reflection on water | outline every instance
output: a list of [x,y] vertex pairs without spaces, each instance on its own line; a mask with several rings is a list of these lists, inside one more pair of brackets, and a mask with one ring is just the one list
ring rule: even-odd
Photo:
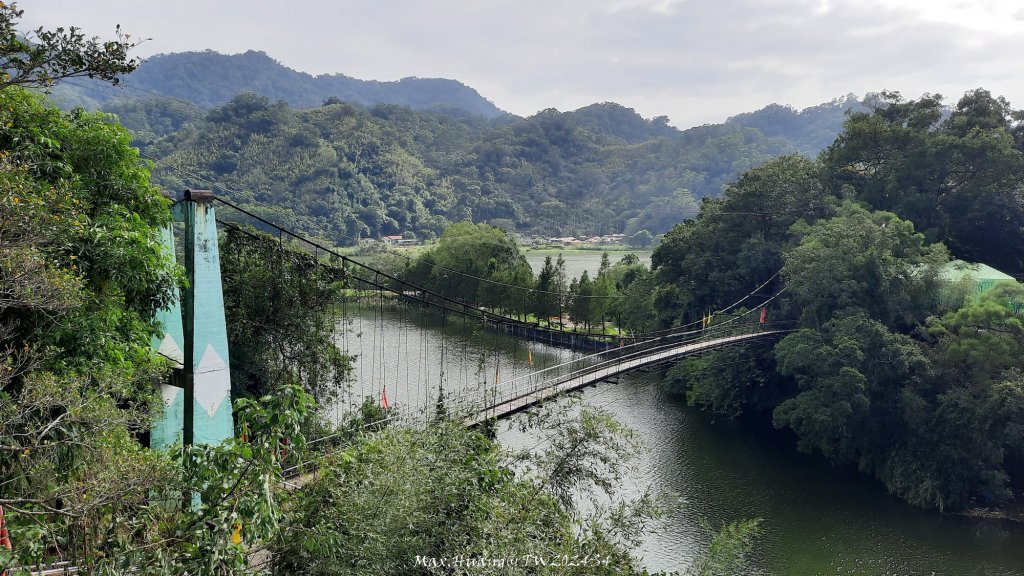
[[[635,493],[649,485],[681,495],[688,504],[665,522],[662,530],[649,534],[639,552],[651,570],[682,570],[709,540],[698,519],[705,518],[714,526],[746,518],[762,518],[765,535],[757,544],[756,569],[778,575],[934,575],[1024,576],[1024,526],[1000,521],[971,519],[917,510],[888,495],[880,484],[848,470],[835,469],[818,459],[796,453],[787,437],[773,431],[752,432],[726,423],[712,423],[707,417],[658,392],[657,373],[633,375],[583,391],[586,402],[604,408],[640,434],[648,448],[623,491]],[[434,402],[443,378],[446,394],[484,395],[493,387],[497,365],[499,385],[528,371],[527,355],[532,345],[535,368],[551,365],[573,357],[570,352],[512,339],[458,318],[423,320],[416,308],[365,308],[351,321],[349,333],[338,340],[358,355],[352,394],[342,401],[351,406],[367,394],[379,399],[381,386],[386,382],[389,400],[403,406],[425,406]],[[530,438],[502,427],[498,439],[509,447],[532,447]]]
[[533,371],[550,367],[578,356],[569,351],[514,338],[483,326],[477,321],[456,314],[443,318],[437,313],[424,314],[424,309],[385,302],[381,305],[348,306],[351,319],[335,339],[341,348],[356,356],[351,388],[330,411],[340,415],[359,405],[366,396],[379,401],[386,385],[387,399],[392,406],[411,417],[418,418],[432,412],[442,391],[448,409],[480,405],[482,401],[515,385],[517,379]]

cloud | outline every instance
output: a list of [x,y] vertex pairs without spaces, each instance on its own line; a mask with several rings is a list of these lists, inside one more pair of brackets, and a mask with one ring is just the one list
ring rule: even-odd
[[393,79],[409,76],[455,78],[470,85],[505,109],[524,116],[545,108],[574,109],[598,101],[617,101],[647,116],[668,115],[678,127],[716,121],[775,102],[807,107],[844,94],[892,89],[914,98],[924,92],[940,92],[952,97],[981,85],[1024,105],[1024,81],[1017,79],[1015,58],[1024,48],[1024,23],[1017,8],[989,0],[724,0],[484,0],[298,1],[286,9],[279,3],[229,0],[168,2],[116,0],[77,1],[54,0],[25,10],[33,26],[80,25],[90,33],[104,34],[118,22],[131,31],[154,39],[141,48],[147,53],[211,48],[228,53],[260,48],[289,66],[315,74],[338,72],[362,78]]

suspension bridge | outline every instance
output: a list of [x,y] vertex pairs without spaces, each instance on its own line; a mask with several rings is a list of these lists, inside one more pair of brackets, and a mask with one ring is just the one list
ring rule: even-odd
[[[442,329],[441,356],[434,361],[406,352],[405,362],[427,365],[415,376],[401,379],[401,369],[392,368],[389,381],[383,348],[379,353],[379,385],[374,391],[386,406],[389,382],[393,390],[428,386],[422,373],[433,368],[441,373],[437,391],[423,390],[406,395],[406,404],[391,402],[390,413],[426,417],[432,406],[443,401],[473,426],[489,419],[500,419],[570,391],[576,390],[632,371],[675,362],[679,359],[721,348],[779,337],[790,330],[767,322],[759,313],[775,296],[713,325],[709,318],[667,330],[643,334],[614,334],[564,329],[562,324],[544,325],[523,315],[473,301],[468,297],[429,289],[354,259],[321,242],[307,238],[208,191],[186,190],[173,204],[174,220],[183,225],[185,264],[189,280],[188,289],[158,315],[166,333],[152,344],[175,365],[174,375],[162,385],[166,413],[151,433],[151,446],[159,448],[178,442],[216,444],[232,436],[229,357],[217,238],[218,224],[232,233],[255,235],[254,229],[277,237],[282,249],[303,251],[319,265],[343,271],[350,287],[359,294],[376,293],[380,312],[374,319],[373,371],[377,370],[377,337],[384,338],[383,313],[384,296],[418,315],[440,314],[443,327],[449,316],[530,342],[529,346],[561,346],[575,351],[573,359],[534,369],[531,355],[530,366],[513,366],[514,376],[503,381],[496,361],[492,373],[473,387],[450,385],[445,393],[445,337]],[[176,254],[173,223],[164,231],[163,242],[168,255]],[[718,313],[724,316],[769,284],[771,278],[742,299]],[[525,294],[537,291],[533,288],[503,284],[502,288],[523,290]],[[444,274],[464,274],[457,270],[443,269]],[[218,219],[217,208],[231,216]],[[559,299],[567,295],[552,292]]]

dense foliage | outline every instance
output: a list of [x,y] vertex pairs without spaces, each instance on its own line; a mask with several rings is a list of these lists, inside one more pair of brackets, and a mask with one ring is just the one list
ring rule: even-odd
[[1024,271],[1024,245],[1020,241],[1024,224],[1024,205],[1021,201],[1021,190],[1024,185],[1024,126],[1024,113],[1012,109],[1007,101],[981,89],[967,93],[946,117],[939,96],[928,96],[906,103],[896,94],[883,94],[873,114],[859,113],[850,117],[845,130],[821,158],[832,192],[838,194],[845,185],[853,188],[859,197],[876,209],[892,211],[914,222],[930,241],[942,241],[961,260],[985,262],[1014,274]]
[[122,33],[118,25],[114,40],[102,41],[97,37],[87,38],[81,30],[75,27],[47,30],[41,27],[29,33],[24,33],[16,28],[23,14],[16,3],[0,3],[0,71],[0,89],[12,86],[39,87],[51,87],[61,79],[83,77],[94,79],[101,85],[105,83],[118,84],[122,75],[129,73],[137,68],[139,61],[128,57],[128,52],[138,44],[130,41],[130,35]]
[[[438,236],[449,223],[467,220],[548,235],[647,231],[659,234],[697,211],[696,198],[718,192],[736,173],[792,149],[784,141],[764,138],[758,131],[725,125],[702,127],[680,132],[612,104],[595,105],[569,114],[548,110],[524,120],[498,122],[438,113],[418,113],[392,106],[377,106],[368,110],[341,103],[300,110],[250,94],[242,95],[171,135],[143,142],[145,153],[161,160],[157,176],[170,189],[197,180],[245,204],[257,203],[274,207],[278,220],[341,244],[353,244],[360,238],[412,232],[426,237]],[[617,135],[628,121],[636,125],[643,139],[634,143]],[[164,131],[163,124],[150,128],[155,133]],[[606,112],[618,122],[609,126]]]
[[327,404],[342,391],[350,371],[349,360],[333,341],[341,319],[339,306],[346,285],[346,276],[340,266],[320,261],[316,255],[287,249],[270,236],[239,228],[229,228],[223,236],[220,244],[221,268],[232,375],[232,396],[258,398],[286,386],[301,386],[320,404]]
[[[234,56],[206,52],[158,56],[143,65],[127,90],[65,84],[56,101],[110,111],[137,134],[146,154],[161,161],[155,176],[167,189],[201,185],[241,201],[274,207],[274,216],[304,231],[346,246],[362,238],[402,233],[427,238],[438,236],[448,224],[467,220],[543,236],[626,233],[642,248],[648,235],[662,233],[696,212],[699,198],[717,195],[733,178],[773,157],[798,151],[813,155],[830,143],[839,131],[846,111],[864,109],[852,96],[801,111],[777,105],[734,117],[724,124],[697,127],[682,131],[668,126],[666,116],[647,120],[628,108],[611,103],[594,104],[569,113],[547,110],[525,119],[501,114],[469,89],[451,81],[406,79],[398,83],[364,83],[340,76],[311,77],[285,68],[257,51]],[[199,107],[220,106],[207,114]],[[392,88],[407,96],[393,97]]]
[[[390,428],[371,435],[358,434],[321,463],[321,474],[299,494],[270,549],[273,553],[272,573],[397,575],[444,574],[548,574],[613,575],[646,574],[628,552],[642,537],[646,526],[672,504],[649,493],[636,497],[620,494],[617,481],[639,450],[635,439],[604,413],[584,406],[576,417],[567,418],[564,412],[535,414],[527,425],[548,441],[546,450],[513,454],[499,448],[494,441],[457,423],[445,423],[422,430]],[[716,537],[713,547],[697,555],[688,576],[726,576],[742,569],[758,529],[756,521],[730,525]]]
[[[315,310],[330,309],[345,278],[331,268],[320,269],[315,255],[289,252],[260,235],[234,231],[224,236],[224,274],[235,378],[245,394],[267,394],[259,401],[235,397],[235,416],[240,436],[217,446],[197,446],[163,452],[144,450],[138,438],[150,425],[159,403],[150,380],[164,371],[149,347],[155,308],[165,304],[180,274],[161,254],[159,232],[169,215],[167,201],[152,188],[124,130],[95,115],[68,115],[43,107],[37,98],[17,89],[0,90],[0,108],[7,116],[2,167],[0,272],[3,276],[2,314],[5,357],[0,382],[0,498],[15,545],[13,555],[0,550],[0,568],[63,557],[97,574],[246,574],[260,570],[259,557],[309,573],[380,573],[431,573],[414,562],[417,555],[437,557],[540,554],[545,561],[591,554],[579,573],[640,573],[628,551],[657,507],[649,498],[607,509],[600,515],[578,515],[569,496],[595,487],[612,490],[617,467],[636,451],[636,443],[608,417],[585,409],[579,418],[546,423],[553,450],[535,455],[505,455],[493,441],[453,423],[422,431],[395,429],[372,435],[345,428],[331,445],[336,451],[323,462],[319,479],[301,492],[280,489],[285,458],[314,459],[303,438],[307,422],[315,416],[315,401],[302,387],[323,396],[345,369],[344,359],[325,352],[334,326]],[[722,533],[694,570],[694,574],[724,574],[741,564],[755,527],[745,523]],[[501,231],[467,225],[463,231],[508,242]],[[516,478],[514,461],[530,468],[529,477]],[[274,556],[248,555],[269,548]],[[525,566],[511,573],[537,573]],[[457,245],[458,228],[448,238]]]
[[658,326],[682,323],[707,310],[721,309],[763,283],[762,296],[779,295],[769,306],[769,317],[793,321],[799,328],[767,352],[756,348],[728,351],[685,361],[671,371],[668,385],[697,405],[724,415],[769,414],[776,427],[791,429],[801,450],[823,454],[836,464],[853,466],[880,479],[893,492],[915,504],[942,509],[1005,502],[1024,479],[1009,477],[1022,460],[1021,314],[1024,289],[1010,281],[980,293],[976,279],[968,285],[948,285],[939,272],[950,256],[993,264],[1019,276],[1024,270],[1018,248],[1024,244],[1021,127],[1021,114],[982,89],[967,93],[947,117],[936,95],[905,103],[897,94],[881,94],[870,113],[852,113],[836,142],[816,162],[784,157],[744,174],[719,200],[706,200],[698,217],[673,229],[651,258],[657,283],[651,298]]
[[[193,103],[168,97],[173,91],[150,92],[151,98],[140,101],[138,89],[111,95],[110,88],[92,94],[114,99],[82,103],[114,113],[136,133],[145,153],[159,161],[155,176],[168,189],[202,185],[247,204],[258,203],[284,223],[344,246],[361,238],[410,233],[423,238],[437,237],[448,224],[466,220],[544,236],[626,233],[644,247],[646,235],[662,233],[697,211],[696,199],[717,193],[740,173],[778,155],[803,150],[815,154],[838,130],[845,110],[856,104],[848,99],[803,112],[787,111],[795,118],[776,126],[762,119],[773,116],[774,107],[718,125],[703,126],[681,131],[667,125],[667,118],[642,119],[635,111],[612,103],[594,104],[566,114],[550,109],[525,119],[509,116],[491,118],[449,109],[414,111],[374,100],[369,110],[351,103],[363,101],[342,96],[302,103],[310,109],[298,110],[256,85],[252,93],[223,98],[221,107],[205,113]],[[197,95],[210,84],[184,92]]]
[[169,299],[178,273],[160,253],[157,230],[169,216],[166,201],[148,184],[148,171],[140,164],[127,132],[95,114],[68,115],[42,105],[40,99],[18,88],[0,89],[0,348],[4,351],[0,369],[0,501],[8,513],[8,523],[24,537],[17,553],[23,558],[41,557],[47,548],[64,554],[111,546],[120,533],[102,528],[99,520],[141,504],[146,494],[138,488],[167,477],[161,459],[145,453],[132,436],[149,428],[149,404],[155,400],[149,378],[161,368],[149,351],[154,311]]
[[514,286],[532,286],[534,274],[515,241],[502,230],[485,224],[474,224],[463,222],[447,228],[434,246],[417,258],[414,265],[404,271],[404,277],[413,283],[446,295],[454,295],[463,301],[491,307],[502,307],[522,314],[526,293]]

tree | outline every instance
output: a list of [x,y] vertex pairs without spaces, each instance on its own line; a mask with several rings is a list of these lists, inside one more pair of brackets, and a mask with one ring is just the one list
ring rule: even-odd
[[916,101],[906,101],[897,93],[882,93],[870,113],[853,113],[835,143],[821,157],[830,188],[837,194],[846,187],[875,209],[891,211],[913,222],[929,241],[944,241],[954,256],[969,261],[983,261],[1015,274],[1024,269],[1024,179],[1024,154],[1020,146],[1022,113],[1012,110],[1004,99],[992,97],[986,90],[968,91],[944,122],[940,95],[926,95]]
[[963,306],[938,318],[930,318],[927,326],[929,335],[934,338],[933,359],[942,369],[945,381],[972,387],[989,385],[1020,365],[1019,359],[1024,357],[1024,325],[1020,313],[1024,300],[1024,286],[1014,282],[1007,281],[999,283],[979,297],[972,298]]
[[533,305],[532,311],[538,319],[546,319],[558,314],[557,295],[551,293],[557,291],[556,278],[556,269],[552,261],[551,256],[546,256],[543,267],[538,274],[535,286],[536,291],[532,293]]
[[804,325],[821,326],[848,311],[861,311],[891,327],[907,328],[924,319],[931,307],[936,288],[937,268],[947,260],[946,251],[941,244],[927,244],[923,235],[916,232],[912,222],[902,220],[892,213],[870,212],[847,202],[839,211],[836,217],[799,228],[802,238],[799,245],[786,252],[782,275],[793,301],[802,311]]
[[670,369],[662,385],[668,392],[685,397],[688,403],[713,414],[735,419],[746,413],[771,411],[781,402],[792,395],[793,387],[790,380],[778,374],[770,349],[766,350],[764,346],[752,345],[713,352],[697,358],[687,358]]
[[150,339],[159,332],[153,313],[168,302],[181,275],[162,251],[158,234],[169,217],[168,203],[148,182],[148,171],[129,144],[131,135],[99,114],[66,114],[42,104],[41,98],[15,86],[0,90],[0,244],[0,349],[9,352],[0,363],[0,503],[6,508],[11,532],[22,536],[18,559],[29,561],[55,552],[88,558],[121,545],[126,534],[117,523],[132,516],[146,504],[150,489],[168,482],[173,466],[165,456],[146,453],[134,437],[147,431],[159,401],[151,382],[164,366],[150,349]]
[[903,402],[925,387],[928,362],[920,349],[909,337],[892,332],[881,323],[860,312],[832,319],[820,330],[804,329],[786,337],[774,348],[780,374],[794,377],[800,391],[797,395],[780,403],[773,412],[776,427],[789,427],[798,435],[797,446],[804,451],[817,451],[839,464],[857,464],[862,471],[878,473],[888,456],[893,438],[899,438],[903,432]]
[[338,327],[337,307],[347,283],[344,271],[316,260],[314,256],[282,248],[274,237],[230,227],[221,240],[221,266],[224,289],[224,302],[231,362],[233,397],[261,397],[288,385],[299,386],[312,395],[320,405],[327,405],[337,397],[350,373],[350,361],[334,343],[334,335]]
[[[801,156],[784,156],[745,173],[734,183],[727,187],[721,199],[704,198],[698,217],[673,228],[652,254],[652,269],[658,274],[661,298],[657,307],[661,324],[668,326],[690,322],[710,310],[720,309],[746,296],[752,289],[770,280],[783,265],[783,251],[795,244],[796,238],[789,229],[800,220],[811,222],[834,212],[834,200],[823,190],[818,165]],[[776,280],[764,287],[767,294],[778,290],[780,283]]]
[[653,331],[657,326],[657,311],[655,305],[655,294],[657,287],[657,277],[640,264],[630,265],[631,269],[624,270],[616,285],[619,297],[614,300],[609,313],[614,317],[619,327],[625,330],[640,333]]
[[[318,475],[300,494],[281,522],[281,532],[272,544],[273,573],[332,574],[414,574],[439,572],[466,575],[482,571],[516,575],[647,575],[630,555],[630,548],[642,541],[644,526],[670,509],[671,503],[655,494],[626,497],[617,489],[624,472],[641,448],[632,433],[599,410],[585,406],[571,417],[562,408],[530,413],[524,425],[543,437],[548,448],[538,452],[510,453],[480,433],[450,421],[425,429],[387,428],[373,435],[359,435],[323,461]],[[705,576],[726,575],[743,569],[757,531],[741,523],[724,529],[710,549],[701,552],[700,568],[690,573]],[[565,556],[580,559],[575,565],[546,565],[525,561],[531,555],[544,561]],[[481,566],[469,565],[468,560],[512,563]],[[451,565],[456,558],[464,559],[461,565]],[[587,550],[587,560],[578,552]]]
[[593,301],[593,283],[590,279],[588,271],[584,270],[578,279],[574,279],[572,286],[570,288],[570,294],[569,313],[574,324],[579,325],[584,325],[588,331],[591,323],[594,319],[592,315]]
[[649,248],[653,243],[654,237],[647,229],[643,229],[630,236],[628,242],[631,247],[641,249]]
[[489,225],[464,222],[446,228],[435,246],[422,254],[403,275],[407,280],[469,303],[521,312],[528,303],[528,291],[533,285],[533,272],[514,240],[504,231]]
[[16,27],[24,11],[18,9],[17,3],[6,4],[0,3],[0,69],[5,71],[0,77],[0,89],[11,86],[50,87],[63,78],[82,77],[95,78],[118,85],[121,75],[128,74],[137,68],[139,61],[128,56],[128,52],[141,42],[130,40],[130,35],[122,33],[120,27],[116,27],[115,40],[101,42],[98,37],[87,39],[80,29],[71,27],[66,30],[62,27],[50,32],[42,28],[26,33],[18,31]]
[[590,299],[589,314],[593,322],[602,321],[602,331],[604,331],[617,294],[616,282],[613,276],[609,257],[607,252],[603,252],[601,260],[597,274],[592,283],[591,288],[592,298]]

